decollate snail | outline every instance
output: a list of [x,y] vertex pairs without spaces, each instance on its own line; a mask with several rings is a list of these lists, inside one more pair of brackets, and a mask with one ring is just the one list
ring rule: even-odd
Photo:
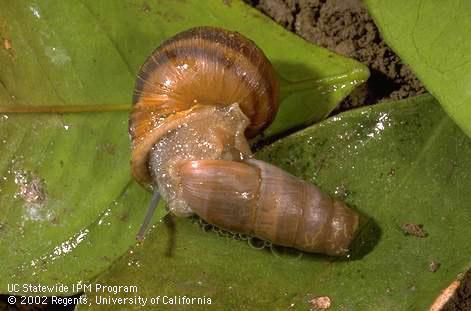
[[[303,181],[270,164],[253,159],[247,139],[256,136],[272,122],[278,107],[278,84],[273,67],[260,49],[252,42],[238,33],[211,27],[199,27],[181,33],[167,41],[154,51],[141,68],[137,80],[129,126],[132,143],[132,171],[136,180],[143,185],[154,187],[154,206],[159,194],[167,201],[170,211],[178,216],[197,215],[208,222],[230,231],[249,234],[272,242],[278,245],[293,247],[304,251],[322,253],[330,255],[344,255],[348,250],[358,228],[358,215],[343,203],[335,200],[320,191],[318,187]],[[151,215],[150,211],[140,232],[141,237]]]

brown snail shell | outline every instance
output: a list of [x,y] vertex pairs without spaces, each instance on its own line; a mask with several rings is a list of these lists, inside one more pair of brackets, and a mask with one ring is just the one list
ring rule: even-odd
[[308,252],[316,252],[335,256],[345,254],[358,227],[358,215],[343,203],[332,199],[317,187],[299,179],[270,164],[252,159],[242,162],[215,160],[187,161],[182,165],[181,172],[183,195],[194,212],[209,223],[216,224],[224,229],[236,232],[241,232],[267,240],[279,245],[293,247]]
[[237,102],[242,111],[251,120],[246,132],[247,137],[254,137],[269,125],[274,118],[278,108],[278,99],[279,87],[273,67],[261,50],[251,41],[238,33],[214,27],[198,27],[183,32],[166,41],[153,52],[140,69],[133,97],[133,109],[130,117],[129,130],[132,141],[132,172],[137,181],[143,184],[151,184],[151,177],[147,170],[148,152],[158,139],[177,126],[178,120],[189,113],[192,107],[199,105],[229,105]]
[[331,198],[314,185],[305,182],[269,164],[252,159],[247,139],[258,134],[272,122],[278,107],[278,84],[273,67],[260,49],[250,40],[235,32],[213,27],[199,27],[181,33],[167,41],[154,51],[142,67],[137,80],[129,126],[132,143],[132,172],[136,180],[144,185],[154,185],[166,201],[171,212],[179,216],[187,216],[195,213],[208,222],[229,230],[256,236],[278,244],[310,252],[319,252],[331,255],[345,255],[358,229],[358,215],[344,204]]

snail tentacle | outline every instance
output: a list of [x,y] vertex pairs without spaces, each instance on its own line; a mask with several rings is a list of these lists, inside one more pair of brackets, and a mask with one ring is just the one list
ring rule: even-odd
[[137,241],[141,242],[144,238],[146,232],[156,209],[161,196],[158,190],[158,187],[154,187],[154,190],[153,195],[148,207],[144,220],[136,237]]

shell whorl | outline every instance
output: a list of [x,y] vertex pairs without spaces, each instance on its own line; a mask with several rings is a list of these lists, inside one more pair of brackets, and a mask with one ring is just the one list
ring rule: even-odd
[[217,160],[186,161],[180,168],[182,195],[194,212],[206,221],[229,231],[243,233],[270,241],[277,245],[292,247],[308,252],[322,253],[334,256],[346,255],[357,231],[359,222],[359,215],[343,203],[333,199],[314,185],[306,182],[270,164],[254,159],[250,159],[241,162]]
[[214,27],[198,27],[180,33],[165,42],[155,50],[140,69],[136,83],[133,99],[133,108],[129,122],[129,130],[132,141],[132,172],[137,181],[144,185],[149,184],[152,180],[148,170],[148,154],[152,147],[160,138],[186,121],[182,121],[202,106],[213,105],[224,106],[237,103],[242,111],[251,121],[244,134],[250,138],[258,134],[272,122],[278,108],[278,83],[274,69],[262,51],[251,41],[238,33]]

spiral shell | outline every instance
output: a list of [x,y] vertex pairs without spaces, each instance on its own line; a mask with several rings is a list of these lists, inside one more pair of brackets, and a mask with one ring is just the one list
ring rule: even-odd
[[155,50],[140,69],[133,97],[133,107],[129,123],[129,131],[132,141],[132,171],[136,180],[142,184],[147,185],[152,181],[148,168],[149,151],[162,136],[186,122],[184,118],[202,106],[225,106],[237,103],[242,111],[251,121],[244,133],[249,138],[258,134],[272,122],[278,108],[278,99],[279,87],[273,67],[261,50],[251,41],[238,33],[214,27],[198,27],[183,32],[165,42]]
[[314,185],[301,180],[270,164],[253,159],[241,162],[216,160],[186,161],[180,168],[182,194],[193,211],[204,220],[227,230],[259,237],[279,245],[297,248],[304,251],[322,253],[335,256],[346,254],[358,228],[359,218],[357,214],[343,203],[333,199]]

